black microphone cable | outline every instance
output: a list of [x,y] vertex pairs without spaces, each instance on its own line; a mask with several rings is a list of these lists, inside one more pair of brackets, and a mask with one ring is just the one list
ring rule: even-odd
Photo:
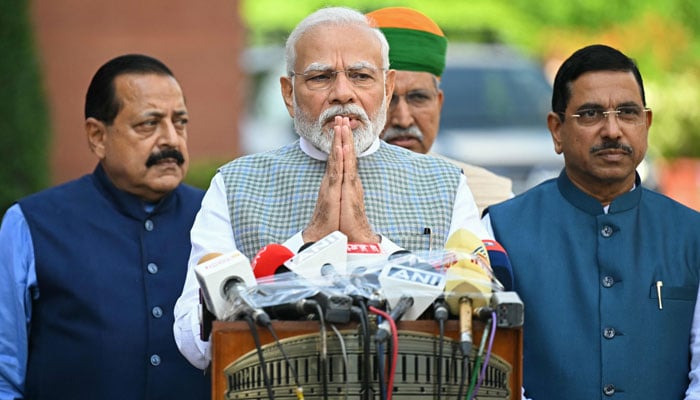
[[438,321],[439,327],[439,337],[437,361],[436,373],[437,375],[437,400],[441,400],[443,379],[442,378],[444,338],[445,334],[445,322],[449,316],[449,311],[443,295],[440,295],[433,304],[434,318]]
[[283,357],[288,368],[291,372],[296,387],[295,392],[298,400],[304,400],[304,395],[303,388],[300,384],[297,372],[289,357],[281,343],[273,327],[272,323],[268,320],[264,325],[268,330],[275,341],[276,345]]
[[[380,400],[386,400],[387,393],[387,389],[385,385],[384,378],[385,373],[384,366],[385,359],[389,360],[388,354],[385,358],[383,341],[376,341],[376,347],[377,377],[378,385],[380,393]],[[382,322],[382,318],[379,314],[377,317],[377,324],[380,324]]]
[[464,399],[464,392],[466,384],[466,379],[469,374],[469,356],[462,354],[462,371],[460,379],[459,387],[458,392],[457,399]]
[[319,319],[320,327],[320,332],[321,350],[319,363],[321,364],[319,370],[322,387],[323,400],[328,400],[328,377],[327,354],[327,332],[325,324],[325,320],[322,307],[316,300],[307,299],[306,301],[308,305],[315,307]]
[[[383,317],[390,325],[390,332],[391,342],[391,356],[389,364],[390,365],[387,380],[386,400],[391,400],[393,395],[394,379],[395,377],[396,365],[398,358],[398,332],[395,321],[390,314],[372,306],[368,307],[370,311]],[[377,340],[375,337],[375,341],[380,342],[384,342],[381,340]]]
[[258,332],[257,327],[253,319],[253,317],[246,313],[244,316],[245,321],[247,322],[256,347],[258,357],[263,376],[264,383],[270,400],[274,399],[274,396],[266,365]]
[[361,330],[361,341],[363,352],[362,374],[361,397],[364,400],[370,400],[374,397],[370,382],[371,378],[371,353],[370,342],[371,338],[369,328],[369,319],[367,306],[363,299],[357,297],[358,306],[352,307],[351,311],[359,317]]

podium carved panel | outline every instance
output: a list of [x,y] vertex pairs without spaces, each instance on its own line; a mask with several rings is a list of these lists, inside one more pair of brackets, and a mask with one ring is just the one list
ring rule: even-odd
[[[387,343],[378,349],[372,339],[370,360],[364,360],[362,335],[355,325],[341,325],[337,333],[328,328],[324,341],[317,322],[279,321],[272,324],[280,340],[278,345],[266,329],[258,327],[266,374],[271,383],[272,393],[275,399],[296,399],[296,379],[303,388],[305,399],[367,399],[362,390],[369,388],[371,398],[379,399],[380,381],[383,365],[376,356],[390,351]],[[432,320],[399,322],[399,346],[393,385],[393,399],[436,399],[439,386],[443,399],[456,399],[460,389],[473,373],[475,356],[484,326],[475,321],[472,355],[465,361],[459,349],[457,321],[447,321],[444,340],[441,345],[438,335],[438,324]],[[213,328],[212,341],[212,399],[267,399],[270,394],[265,384],[257,350],[248,325],[243,322],[224,322],[216,321]],[[522,384],[522,329],[498,329],[483,380],[477,391],[479,399],[520,399],[520,388]],[[284,359],[279,344],[289,358],[289,363]],[[442,357],[437,357],[442,346]],[[368,370],[371,378],[365,379]]]

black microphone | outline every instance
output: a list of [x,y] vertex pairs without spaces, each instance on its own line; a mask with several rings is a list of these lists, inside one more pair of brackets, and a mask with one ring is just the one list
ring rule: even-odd
[[[402,295],[397,304],[391,311],[389,314],[391,318],[396,322],[401,319],[401,318],[410,307],[414,305],[414,300],[412,296]],[[392,334],[391,330],[391,326],[389,322],[385,320],[380,323],[377,327],[377,331],[375,337],[375,341],[382,343],[386,341],[390,336]]]

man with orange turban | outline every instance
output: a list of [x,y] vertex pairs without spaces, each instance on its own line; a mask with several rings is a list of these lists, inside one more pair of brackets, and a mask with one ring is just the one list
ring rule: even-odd
[[[386,142],[420,153],[428,153],[438,133],[442,104],[444,99],[442,91],[439,87],[440,77],[445,67],[447,40],[439,26],[427,16],[411,8],[399,7],[386,7],[367,14],[373,24],[383,32],[390,46],[389,54],[390,68],[397,70],[394,90],[387,114],[387,122],[381,136]],[[489,205],[500,202],[512,197],[512,184],[509,179],[495,174],[483,168],[448,159],[463,170],[480,212]],[[434,153],[429,155],[445,158]]]

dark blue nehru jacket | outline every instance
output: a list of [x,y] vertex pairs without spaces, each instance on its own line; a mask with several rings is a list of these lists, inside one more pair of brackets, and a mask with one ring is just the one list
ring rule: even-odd
[[[533,399],[601,400],[682,399],[689,383],[690,357],[689,342],[700,278],[700,214],[662,195],[641,187],[638,176],[635,189],[616,198],[605,213],[600,202],[577,188],[563,171],[558,179],[548,181],[509,201],[490,207],[489,213],[496,238],[508,252],[513,266],[515,287],[525,305],[523,380],[526,395]],[[656,282],[662,282],[662,309],[659,304]]]
[[194,367],[179,353],[173,338],[173,306],[183,287],[191,245],[189,232],[203,195],[201,190],[182,185],[159,202],[152,212],[146,212],[142,200],[115,188],[99,165],[92,174],[28,197],[19,202],[28,223],[34,246],[39,296],[33,303],[26,386],[26,399],[170,399],[210,399],[210,378]]

